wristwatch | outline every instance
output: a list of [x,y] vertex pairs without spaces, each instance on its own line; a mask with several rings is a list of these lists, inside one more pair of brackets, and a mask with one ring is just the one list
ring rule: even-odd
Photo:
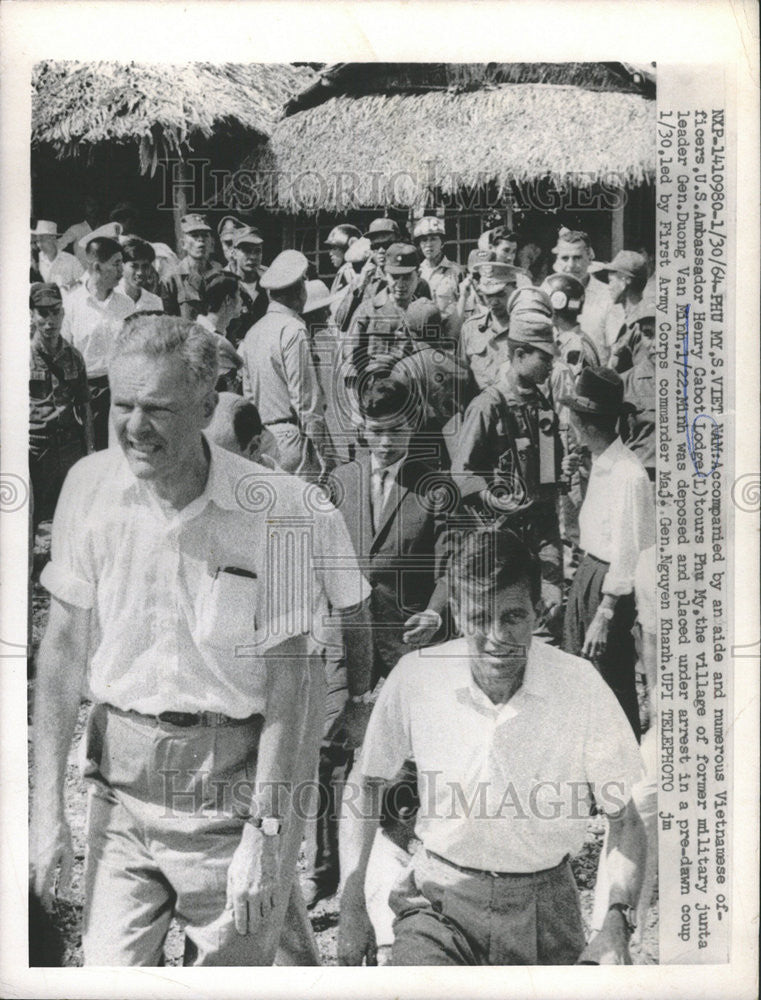
[[633,934],[637,927],[637,920],[636,909],[631,905],[621,902],[614,902],[609,907],[609,911],[616,910],[621,913],[626,927],[629,934]]
[[270,816],[262,817],[257,817],[251,816],[247,820],[251,825],[260,830],[263,835],[269,837],[277,836],[281,833],[282,822],[279,818]]
[[353,695],[349,695],[349,702],[353,704],[359,704],[366,705],[371,703],[372,696],[372,692],[369,690],[361,694]]

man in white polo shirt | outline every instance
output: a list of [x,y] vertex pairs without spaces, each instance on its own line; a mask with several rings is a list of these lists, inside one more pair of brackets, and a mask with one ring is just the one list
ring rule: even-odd
[[[342,899],[339,932],[339,963],[358,964],[372,955],[373,937],[365,906],[364,878],[377,823],[382,790],[406,758],[415,758],[421,803],[415,832],[423,844],[389,898],[396,917],[390,965],[470,965],[626,963],[645,856],[644,832],[630,793],[643,770],[637,744],[614,697],[591,664],[532,639],[540,590],[540,568],[526,546],[512,533],[488,528],[465,533],[449,564],[452,601],[462,638],[404,656],[385,682],[370,720],[359,765],[361,782],[356,802],[346,795],[341,836]],[[586,947],[577,892],[568,858],[583,847],[592,794],[608,820],[609,906],[602,928]]]
[[[337,609],[356,608],[367,595],[339,514],[328,504],[305,505],[304,484],[283,475],[277,482],[242,458],[211,445],[203,434],[216,404],[217,347],[211,335],[199,325],[179,318],[138,314],[123,327],[110,364],[115,432],[120,446],[78,462],[66,480],[53,525],[51,560],[41,577],[52,596],[49,623],[39,651],[34,723],[35,789],[30,840],[35,891],[48,904],[58,863],[63,873],[71,860],[70,835],[64,812],[65,765],[83,693],[93,702],[85,743],[90,788],[83,938],[85,964],[159,966],[172,916],[185,924],[185,965],[267,965],[273,962],[293,884],[302,831],[305,787],[313,785],[323,708],[324,676],[310,632],[318,592]],[[361,696],[369,686],[369,658],[358,656],[348,685]]]
[[85,362],[90,390],[96,451],[108,446],[108,420],[110,397],[107,369],[108,357],[125,318],[135,311],[136,307],[131,299],[117,288],[123,272],[123,250],[117,239],[120,230],[112,223],[86,236],[86,256],[88,269],[86,278],[72,288],[64,303],[65,309],[62,336],[81,352]]

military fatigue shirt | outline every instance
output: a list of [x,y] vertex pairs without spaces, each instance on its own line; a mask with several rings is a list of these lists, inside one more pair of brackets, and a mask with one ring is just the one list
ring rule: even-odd
[[459,340],[460,359],[471,371],[478,390],[483,390],[497,381],[501,367],[508,361],[508,342],[509,323],[503,326],[495,319],[489,310],[475,315],[463,324]]
[[57,349],[49,355],[44,347],[33,341],[30,346],[29,420],[30,434],[30,449],[34,455],[69,440],[83,437],[82,423],[84,415],[83,410],[89,402],[89,391],[84,360],[80,352],[61,337]]
[[562,452],[557,419],[549,401],[537,387],[521,385],[513,369],[509,369],[498,384],[487,387],[470,404],[466,410],[452,462],[452,473],[461,477],[461,482],[467,482],[466,474],[491,488],[498,486],[503,495],[510,498],[510,509],[521,514],[527,513],[538,504],[555,503],[561,471]]
[[168,277],[161,285],[161,295],[164,305],[164,309],[167,314],[195,320],[198,314],[200,304],[205,291],[205,282],[211,275],[220,273],[222,269],[219,264],[214,261],[210,261],[204,274],[200,275],[191,268],[189,257],[184,257],[180,262],[175,272]]

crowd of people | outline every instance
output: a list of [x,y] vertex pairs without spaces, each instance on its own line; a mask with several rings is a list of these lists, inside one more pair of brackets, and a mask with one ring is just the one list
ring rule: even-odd
[[[183,216],[179,254],[139,236],[134,209],[122,204],[106,224],[60,234],[54,221],[38,220],[31,234],[30,469],[34,526],[53,516],[51,558],[40,579],[51,595],[50,619],[37,658],[32,856],[35,892],[48,906],[57,867],[67,868],[71,850],[63,800],[63,771],[81,697],[93,702],[84,744],[90,795],[83,946],[88,965],[159,965],[171,916],[186,928],[186,964],[320,964],[307,911],[340,892],[339,962],[346,964],[623,964],[650,904],[656,864],[652,730],[637,691],[637,671],[655,698],[655,312],[648,255],[629,249],[600,264],[586,232],[560,228],[547,276],[516,264],[534,244],[492,216],[464,266],[446,257],[447,223],[432,213],[403,229],[391,218],[333,227],[325,243],[336,275],[328,288],[304,253],[286,248],[264,267],[265,243],[255,225],[229,214],[213,230],[202,213]],[[606,821],[591,938],[587,943],[570,863],[595,812]],[[300,884],[295,863],[303,846],[308,867]]]

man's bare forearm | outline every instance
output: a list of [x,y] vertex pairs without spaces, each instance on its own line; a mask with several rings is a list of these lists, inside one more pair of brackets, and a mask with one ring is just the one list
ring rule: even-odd
[[647,841],[644,826],[633,800],[630,800],[621,816],[616,819],[609,819],[608,844],[606,860],[609,884],[609,905],[620,902],[633,906],[637,905],[642,886],[647,850]]
[[343,796],[339,829],[339,857],[341,877],[341,895],[347,886],[363,898],[365,875],[376,832],[379,825],[382,797],[385,783],[381,781],[369,781],[363,778],[355,765],[347,782],[347,789],[352,792]]
[[281,816],[288,810],[302,749],[303,737],[311,725],[320,725],[324,706],[325,680],[323,667],[318,657],[307,655],[303,637],[287,642],[286,647],[267,657],[268,694],[265,719],[258,746],[255,793],[252,809],[262,816]]
[[62,603],[53,598],[51,602],[48,624],[38,652],[33,718],[34,732],[34,814],[38,821],[45,822],[62,811],[65,768],[74,734],[81,699],[87,660],[89,624],[89,612]]

